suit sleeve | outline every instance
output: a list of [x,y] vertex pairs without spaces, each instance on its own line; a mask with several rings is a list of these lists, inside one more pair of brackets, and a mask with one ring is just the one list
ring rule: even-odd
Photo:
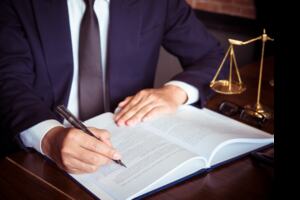
[[0,3],[0,120],[1,126],[5,127],[5,132],[12,133],[10,136],[17,136],[22,131],[42,121],[50,119],[55,119],[55,117],[49,108],[37,94],[36,96],[33,86],[35,79],[35,66],[33,64],[33,59],[31,53],[31,48],[26,40],[26,36],[17,14],[15,11],[11,1],[3,0]]
[[195,15],[193,10],[189,7],[185,1],[181,0],[168,0],[168,6],[167,17],[163,42],[163,47],[169,52],[178,58],[183,68],[183,72],[172,78],[175,80],[185,82],[196,87],[199,91],[199,99],[195,104],[202,108],[213,91],[209,88],[209,84],[213,77],[224,55],[224,52],[220,44],[206,29],[206,28]]

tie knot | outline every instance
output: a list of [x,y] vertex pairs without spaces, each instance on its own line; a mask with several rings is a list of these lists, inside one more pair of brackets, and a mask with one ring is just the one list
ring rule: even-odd
[[95,1],[96,0],[84,0],[87,6],[93,6]]

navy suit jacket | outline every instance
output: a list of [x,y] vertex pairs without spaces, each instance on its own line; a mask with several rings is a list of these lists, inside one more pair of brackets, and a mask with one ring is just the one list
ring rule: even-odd
[[[5,128],[8,133],[14,135],[42,121],[49,119],[56,119],[63,121],[52,110],[59,104],[67,104],[70,91],[73,69],[71,38],[68,16],[67,0],[1,0],[0,7],[0,112],[1,126]],[[202,106],[205,102],[210,90],[208,86],[223,56],[223,51],[217,41],[207,32],[205,28],[195,16],[192,9],[182,0],[110,0],[110,9],[109,27],[107,53],[107,75],[109,96],[111,109],[115,108],[118,102],[142,89],[153,87],[154,77],[159,54],[160,45],[178,58],[184,70],[172,79],[186,82],[198,88],[200,93],[200,99],[197,105]]]

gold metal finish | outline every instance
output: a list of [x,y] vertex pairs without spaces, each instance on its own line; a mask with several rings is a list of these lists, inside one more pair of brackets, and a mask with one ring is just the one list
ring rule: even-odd
[[[222,94],[239,94],[246,90],[246,88],[242,82],[238,68],[236,57],[234,51],[234,45],[242,45],[243,42],[238,40],[231,39],[227,40],[229,41],[230,45],[218,69],[213,79],[210,84],[210,87],[215,91]],[[230,63],[229,76],[228,80],[216,80],[229,54],[230,58]],[[232,65],[234,65],[235,72],[239,82],[233,81],[233,78]]]
[[[273,115],[271,111],[260,103],[261,93],[261,88],[263,68],[264,54],[265,48],[265,44],[268,40],[273,41],[275,40],[271,38],[266,34],[266,32],[264,28],[261,36],[245,41],[241,41],[233,39],[228,39],[230,45],[213,79],[210,84],[210,87],[216,92],[223,94],[239,94],[243,92],[246,88],[243,83],[241,79],[236,60],[236,57],[234,51],[234,45],[239,46],[246,45],[255,41],[260,40],[262,41],[262,45],[260,65],[258,84],[257,97],[255,105],[245,105],[245,111],[252,116],[259,116],[263,115],[265,118],[269,119],[273,117]],[[230,64],[229,75],[228,80],[216,80],[229,54]],[[232,65],[234,65],[235,73],[239,82],[233,81]]]
[[267,119],[271,119],[273,117],[273,113],[271,109],[267,107],[262,105],[263,104],[255,104],[253,105],[248,105],[244,106],[245,110],[243,111],[245,112],[249,115],[257,117],[257,116],[261,115],[265,117]]
[[265,45],[266,41],[270,40],[271,41],[275,41],[266,34],[266,30],[264,28],[263,33],[259,38],[258,36],[257,40],[262,40],[262,47],[261,56],[260,67],[258,84],[257,97],[256,104],[252,105],[246,105],[245,108],[249,108],[253,109],[258,113],[262,114],[265,118],[269,119],[273,117],[273,115],[272,111],[268,108],[264,106],[260,103],[261,93],[261,85],[262,81],[263,65],[264,57]]

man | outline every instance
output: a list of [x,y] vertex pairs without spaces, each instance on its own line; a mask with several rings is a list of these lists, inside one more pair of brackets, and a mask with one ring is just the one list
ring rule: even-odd
[[[210,91],[208,85],[223,55],[219,43],[210,35],[196,18],[191,9],[183,0],[100,0],[49,0],[39,1],[23,0],[1,0],[0,7],[0,110],[1,125],[10,136],[19,140],[22,145],[33,148],[51,158],[59,167],[72,173],[92,172],[112,159],[120,159],[121,155],[112,145],[109,139],[109,134],[106,130],[91,129],[95,135],[103,140],[102,142],[89,136],[74,128],[68,128],[63,125],[63,120],[54,111],[57,105],[64,104],[77,116],[84,120],[102,112],[111,111],[119,107],[120,111],[115,116],[115,120],[118,125],[132,125],[159,115],[176,111],[179,105],[194,103],[201,107],[205,102]],[[153,87],[155,71],[161,45],[170,52],[179,58],[184,70],[165,85],[157,89],[146,89]],[[82,113],[86,111],[85,106],[90,106],[81,96],[87,97],[87,101],[93,102],[94,98],[98,99],[98,94],[80,95],[96,85],[102,88],[100,97],[95,106],[102,105],[105,109],[82,118]],[[82,60],[89,62],[93,54],[99,55],[93,65],[100,65],[95,70],[100,72],[82,76]],[[84,76],[88,79],[101,79],[101,84],[90,84],[86,87],[81,85]],[[98,45],[98,50],[88,50],[87,46],[93,48]],[[87,27],[92,32],[87,32],[83,27]],[[96,39],[92,39],[89,34],[94,35]]]

